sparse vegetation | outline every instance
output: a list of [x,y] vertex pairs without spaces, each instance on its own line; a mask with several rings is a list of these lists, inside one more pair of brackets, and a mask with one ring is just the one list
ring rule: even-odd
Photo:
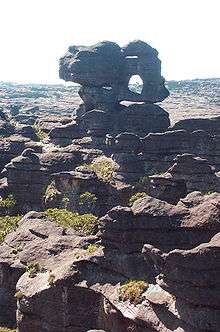
[[206,191],[208,192],[204,192],[203,195],[208,196],[214,193],[214,191]]
[[40,141],[41,141],[48,138],[48,134],[43,131],[37,124],[34,124],[33,127],[37,136]]
[[52,182],[47,186],[44,196],[46,202],[49,199],[55,198],[57,196],[61,194],[55,186],[54,182]]
[[48,277],[48,284],[51,286],[54,284],[55,276],[52,272],[51,270]]
[[16,204],[16,200],[14,198],[12,194],[9,194],[7,198],[3,199],[0,200],[0,208],[10,209],[14,208]]
[[112,178],[114,167],[113,161],[109,158],[105,157],[101,157],[99,158],[98,158],[90,164],[87,167],[94,171],[98,177],[104,181],[109,182]]
[[128,300],[133,303],[139,303],[142,298],[142,294],[148,289],[149,285],[146,281],[140,280],[129,280],[123,285],[119,288],[119,299],[122,301],[126,301]]
[[97,231],[98,218],[92,214],[80,214],[63,209],[53,208],[55,209],[47,209],[45,212],[46,216],[47,216],[53,221],[62,226],[66,228],[73,228],[77,233],[81,235],[86,235],[93,234]]
[[65,195],[62,199],[62,203],[64,208],[67,209],[67,207],[68,207],[70,203],[70,199],[66,196]]
[[87,253],[91,254],[95,252],[98,248],[98,246],[94,244],[89,244],[86,250],[87,252]]
[[0,332],[16,332],[16,330],[15,329],[11,329],[6,327],[0,327]]
[[138,199],[146,197],[148,195],[144,192],[139,192],[135,194],[130,197],[129,202],[129,206],[132,206],[137,199],[138,201]]
[[0,219],[0,243],[2,243],[7,235],[11,232],[15,230],[19,221],[22,217],[23,216],[1,216]]
[[97,199],[96,195],[90,192],[85,192],[81,194],[80,195],[80,204],[94,204],[97,200]]
[[41,272],[41,268],[39,263],[37,262],[33,263],[28,264],[26,271],[27,271],[30,278],[32,278],[36,277],[37,273]]
[[24,295],[20,290],[16,292],[14,296],[16,297],[14,298],[20,299],[25,296]]

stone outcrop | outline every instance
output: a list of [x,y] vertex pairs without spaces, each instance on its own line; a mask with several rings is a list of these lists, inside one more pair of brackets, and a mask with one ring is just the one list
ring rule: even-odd
[[[16,299],[11,295],[15,292],[15,285],[17,281],[17,323],[19,332],[51,331],[60,332],[85,332],[92,328],[115,332],[130,332],[131,326],[134,332],[171,332],[175,329],[179,332],[201,332],[205,330],[217,332],[219,324],[218,315],[219,298],[218,285],[218,268],[219,234],[219,194],[204,196],[198,193],[191,193],[176,206],[148,197],[139,200],[130,208],[114,207],[100,222],[100,235],[83,237],[77,235],[71,230],[65,230],[48,220],[42,213],[30,212],[19,222],[18,229],[7,236],[4,243],[0,248],[0,260],[1,282],[0,303],[7,324],[7,319],[15,320]],[[138,304],[120,300],[119,294],[120,285],[130,278],[137,279],[146,279],[151,283]],[[38,262],[42,269],[31,279],[28,273],[24,273],[27,265],[33,262]],[[91,254],[87,249],[90,244],[95,244],[95,250]],[[145,241],[149,244],[144,245],[143,254],[140,254]],[[150,277],[150,269],[155,272]],[[22,250],[18,250],[18,243]],[[14,256],[10,256],[13,250]]]
[[[144,42],[138,40],[130,43],[122,49],[115,43],[106,41],[89,47],[81,46],[70,46],[68,52],[60,60],[60,78],[81,84],[79,94],[84,103],[77,112],[77,123],[81,125],[87,134],[97,137],[112,133],[118,134],[124,131],[129,131],[143,136],[150,132],[160,132],[166,130],[170,124],[168,113],[154,103],[164,100],[169,94],[164,84],[164,79],[161,75],[161,63],[157,56],[158,52],[149,45]],[[144,83],[140,94],[131,90],[129,86],[129,79],[135,75],[139,75]],[[123,106],[119,103],[123,101],[129,101],[135,103],[128,106]],[[144,102],[141,105],[135,102]]]
[[176,204],[180,199],[184,197],[189,193],[195,191],[199,191],[206,195],[211,193],[220,191],[220,178],[215,172],[215,167],[210,165],[207,159],[203,159],[195,156],[191,154],[185,154],[179,155],[174,159],[174,164],[168,169],[166,173],[159,175],[154,175],[149,177],[149,183],[147,191],[151,196],[159,198],[166,201],[170,203]]
[[194,154],[195,156],[207,159],[210,165],[215,165],[216,171],[220,170],[220,152],[219,154],[220,138],[217,136],[210,136],[207,132],[200,130],[195,131],[190,133],[185,130],[178,130],[162,133],[153,133],[149,134],[142,139],[143,149],[143,157],[145,164],[145,169],[146,173],[151,174],[165,172],[168,168],[172,166],[173,161],[178,154],[183,154],[185,153]]
[[175,123],[171,128],[171,130],[187,130],[188,132],[192,132],[196,130],[202,130],[213,136],[219,136],[220,134],[219,125],[220,127],[220,117],[218,116],[219,117],[205,118],[193,118],[181,120]]
[[39,157],[34,152],[34,150],[29,148],[24,150],[21,155],[11,160],[11,162],[5,166],[6,171],[5,174],[7,178],[8,192],[13,195],[19,208],[19,211],[26,212],[32,209],[36,209],[37,210],[42,209],[42,200],[45,189],[47,182],[48,175],[46,169],[41,166]]
[[208,242],[214,234],[218,232],[220,225],[218,222],[219,210],[219,194],[212,194],[205,196],[197,192],[188,195],[185,199],[181,199],[176,206],[149,196],[136,201],[131,208],[125,207],[116,207],[109,211],[108,214],[100,219],[100,236],[102,245],[108,250],[114,249],[121,253],[132,253],[140,251],[146,241],[158,248],[164,251],[168,251],[177,248],[182,249],[191,248],[203,242]]
[[14,158],[18,156],[27,148],[32,148],[35,152],[40,153],[42,152],[42,147],[39,143],[31,141],[29,138],[18,135],[13,135],[7,138],[1,138],[0,141],[0,170],[2,171],[6,164],[7,164]]
[[219,266],[220,242],[220,233],[217,233],[208,243],[203,243],[196,247],[189,250],[179,250],[177,249],[165,254],[159,250],[148,245],[145,245],[143,251],[147,261],[152,260],[160,273],[157,278],[157,282],[163,290],[171,294],[170,300],[166,303],[167,309],[167,315],[171,314],[179,320],[184,322],[189,328],[196,329],[196,331],[219,331],[220,321],[220,296],[218,276]]
[[112,158],[116,165],[113,175],[113,179],[126,183],[131,183],[137,180],[144,175],[144,163],[139,153],[141,149],[141,140],[137,135],[124,132],[118,135],[114,139],[109,136],[108,138],[110,147],[114,153],[112,154]]

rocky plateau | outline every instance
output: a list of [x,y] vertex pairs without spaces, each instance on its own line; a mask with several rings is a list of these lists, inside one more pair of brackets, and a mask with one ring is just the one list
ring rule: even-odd
[[[0,82],[0,332],[220,332],[220,78],[179,81],[166,81],[161,75],[161,64],[157,50],[141,40],[135,40],[122,47],[107,40],[91,46],[71,45],[66,54],[60,58],[59,75],[66,83],[62,85],[24,84]],[[133,76],[138,76],[143,84],[130,83]]]

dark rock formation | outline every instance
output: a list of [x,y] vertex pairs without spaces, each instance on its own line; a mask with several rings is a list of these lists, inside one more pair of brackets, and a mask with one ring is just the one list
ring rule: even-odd
[[32,149],[25,149],[19,157],[12,159],[10,163],[5,166],[6,170],[7,181],[8,187],[8,192],[13,194],[19,208],[19,211],[25,212],[36,209],[37,210],[42,209],[42,199],[47,183],[47,179],[48,177],[46,169],[41,166],[39,158],[34,152],[36,152]]
[[178,154],[186,154],[184,153],[193,154],[199,157],[207,159],[210,164],[215,166],[216,171],[220,170],[220,161],[219,157],[220,137],[218,136],[210,136],[207,132],[200,130],[195,131],[190,133],[185,130],[178,130],[162,133],[155,133],[149,134],[142,139],[143,149],[143,157],[145,164],[145,169],[146,173],[151,174],[159,173],[164,172],[173,164],[173,161]]
[[205,194],[209,194],[213,192],[220,192],[220,178],[215,172],[215,167],[211,166],[207,160],[190,154],[184,154],[182,155],[178,155],[174,160],[174,165],[169,168],[166,173],[159,175],[154,175],[149,177],[150,181],[147,191],[151,196],[156,197],[171,203],[176,204],[180,199],[184,197],[189,193],[195,191],[199,191]]
[[218,232],[220,225],[217,220],[219,215],[219,203],[220,198],[219,194],[214,194],[202,196],[200,192],[193,195],[189,194],[186,199],[182,199],[176,206],[149,196],[136,201],[131,208],[125,207],[116,207],[109,211],[107,215],[101,218],[100,233],[101,241],[106,250],[110,250],[114,249],[121,253],[129,253],[141,251],[145,241],[164,251],[168,251],[177,248],[181,249],[188,248],[192,248],[200,243],[209,241],[213,235]]
[[11,137],[5,138],[0,139],[0,171],[1,169],[2,171],[6,164],[7,164],[14,158],[18,156],[22,153],[24,149],[28,148],[32,148],[34,151],[39,153],[42,152],[42,146],[36,142],[31,141],[30,139],[19,135],[12,135]]
[[144,175],[144,164],[142,159],[139,153],[141,149],[141,140],[136,134],[125,133],[118,134],[113,142],[113,140],[110,142],[114,145],[111,147],[114,152],[112,158],[116,165],[113,175],[114,179],[122,182],[126,182],[131,183],[137,180]]
[[220,308],[220,294],[218,277],[219,265],[220,243],[220,232],[209,241],[189,250],[174,250],[166,254],[148,245],[145,245],[143,251],[147,261],[152,260],[160,272],[157,278],[157,283],[165,290],[173,296],[167,304],[167,315],[172,314],[178,319],[197,331],[219,331],[220,322],[219,318]]
[[[65,56],[60,59],[60,77],[67,81],[72,81],[83,85],[80,89],[79,94],[84,102],[84,109],[82,105],[77,113],[79,122],[84,124],[85,131],[92,136],[104,136],[113,132],[117,134],[123,131],[129,131],[143,136],[150,132],[160,132],[166,130],[170,124],[168,113],[158,106],[152,104],[163,100],[170,94],[164,85],[164,80],[161,76],[161,66],[160,61],[157,56],[158,52],[149,45],[141,41],[137,40],[128,44],[127,46],[121,49],[117,44],[106,41],[89,47],[81,46],[71,46]],[[139,75],[143,82],[143,86],[141,94],[134,92],[129,89],[129,79],[135,75]],[[120,101],[145,102],[142,105],[136,104],[125,107],[120,106]],[[80,121],[79,112],[84,118]]]
[[220,124],[220,117],[215,117],[211,118],[197,118],[199,119],[193,118],[181,120],[174,124],[171,128],[171,130],[178,130],[182,129],[192,132],[196,130],[203,130],[207,132],[209,134],[213,136],[219,136],[220,134],[220,128],[219,130]]

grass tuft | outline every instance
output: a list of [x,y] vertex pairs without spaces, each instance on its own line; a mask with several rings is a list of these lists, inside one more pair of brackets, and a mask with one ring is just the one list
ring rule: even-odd
[[111,181],[113,176],[114,166],[113,162],[110,158],[104,157],[100,157],[95,160],[90,164],[86,166],[95,172],[98,178],[102,179],[103,181],[107,182]]
[[132,303],[136,303],[140,302],[142,298],[142,294],[148,289],[149,285],[146,281],[140,280],[129,280],[123,285],[119,288],[119,298],[121,301],[125,301],[129,300]]
[[91,235],[96,233],[97,229],[98,222],[98,218],[92,214],[81,214],[69,211],[65,209],[52,208],[47,210],[46,209],[45,214],[48,218],[57,223],[57,224],[66,228],[71,228],[75,230],[78,234],[83,235]]
[[1,216],[0,219],[0,244],[3,242],[6,236],[17,228],[17,225],[20,220],[23,217],[21,216]]
[[131,206],[135,203],[134,202],[141,198],[143,198],[147,196],[148,195],[144,192],[139,192],[131,196],[128,203],[129,203],[129,206]]

